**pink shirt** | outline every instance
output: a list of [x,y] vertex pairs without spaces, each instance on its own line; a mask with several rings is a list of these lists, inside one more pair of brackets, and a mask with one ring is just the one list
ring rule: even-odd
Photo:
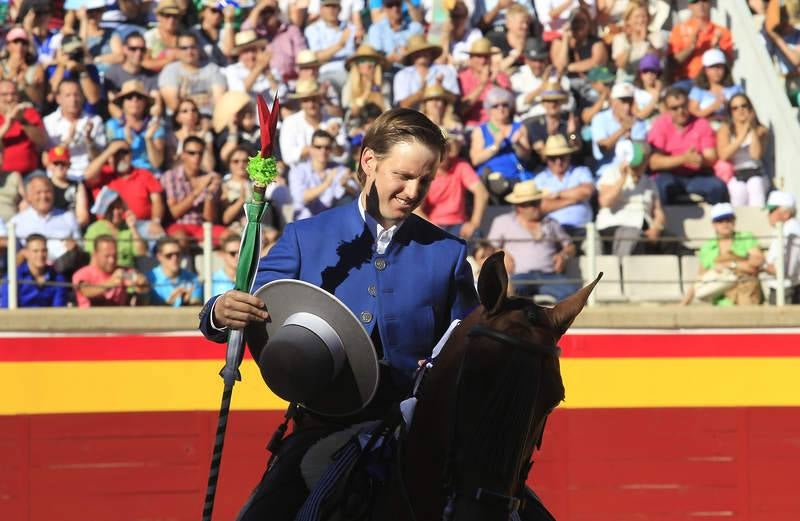
[[[499,73],[495,79],[494,83],[490,82],[485,86],[479,97],[469,108],[467,112],[465,126],[470,127],[478,126],[488,121],[488,113],[483,107],[483,102],[489,90],[496,85],[511,91],[511,85],[508,76],[504,73]],[[463,96],[468,96],[477,88],[480,82],[479,78],[468,68],[466,68],[459,73],[458,78],[459,83]]]
[[430,186],[424,205],[424,210],[431,222],[440,226],[447,226],[457,224],[462,224],[467,221],[465,192],[473,185],[480,180],[475,171],[467,161],[458,158],[446,172],[439,171]]
[[[122,286],[117,286],[106,291],[101,295],[90,300],[82,295],[80,291],[75,291],[78,307],[84,308],[88,307],[105,306],[122,306],[126,305],[127,299],[127,290]],[[113,276],[104,272],[91,263],[75,272],[72,278],[72,283],[77,287],[79,283],[94,285],[105,283]]]
[[[716,148],[716,142],[715,133],[706,119],[702,118],[692,118],[688,124],[682,129],[678,129],[673,123],[670,114],[664,114],[656,118],[648,135],[648,143],[658,152],[672,156],[683,154],[693,146],[696,151],[701,153],[705,150]],[[672,172],[677,175],[692,175],[702,169],[687,165],[683,165]]]

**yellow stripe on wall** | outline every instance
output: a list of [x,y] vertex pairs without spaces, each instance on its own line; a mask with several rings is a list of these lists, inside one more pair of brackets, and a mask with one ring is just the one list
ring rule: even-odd
[[[800,406],[800,357],[786,358],[626,358],[562,359],[562,368],[567,400],[561,407],[576,408],[686,407]],[[218,410],[223,380],[217,375],[223,363],[216,361],[188,360],[181,361],[43,362],[22,362],[0,363],[0,414],[50,414],[54,413]],[[233,410],[284,409],[285,403],[268,391],[253,361],[247,360],[242,366],[243,381],[236,385],[233,396]]]

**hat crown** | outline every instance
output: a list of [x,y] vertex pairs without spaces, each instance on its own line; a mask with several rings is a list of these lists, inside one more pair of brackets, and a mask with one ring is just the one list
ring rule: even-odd
[[565,136],[561,134],[555,134],[548,137],[546,141],[543,153],[546,156],[559,156],[573,153],[576,150],[570,146]]
[[713,48],[715,49],[710,49],[704,52],[702,56],[702,64],[704,67],[708,67],[716,65],[727,64],[727,59],[724,53],[719,49]]
[[299,96],[303,96],[313,94],[317,94],[319,91],[319,86],[316,80],[311,78],[303,79],[297,81],[296,85],[295,94]]
[[423,100],[439,98],[443,98],[447,97],[447,93],[443,87],[440,84],[436,83],[431,85],[426,86],[423,92]]
[[309,49],[304,49],[299,51],[296,58],[296,65],[300,66],[302,65],[313,64],[317,63],[317,58],[316,54],[313,50]]
[[470,47],[469,54],[492,54],[492,46],[491,41],[487,38],[483,37],[474,41]]
[[157,13],[166,12],[170,11],[181,12],[181,9],[178,3],[173,0],[161,0],[158,4],[156,11]]
[[519,204],[540,199],[544,197],[547,193],[547,191],[539,188],[536,184],[534,180],[527,180],[515,184],[510,194],[506,197],[506,201],[515,204]]
[[256,32],[252,29],[248,29],[243,31],[237,32],[234,38],[234,42],[235,46],[240,46],[248,44],[256,41],[258,37]]
[[713,206],[711,212],[711,217],[712,221],[727,217],[735,216],[734,208],[731,204],[726,202],[721,202],[723,203],[718,203]]

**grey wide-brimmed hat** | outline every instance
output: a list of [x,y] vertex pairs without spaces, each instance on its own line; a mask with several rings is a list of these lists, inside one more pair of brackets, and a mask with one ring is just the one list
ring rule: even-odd
[[247,327],[247,340],[251,347],[263,347],[257,361],[262,375],[269,388],[282,399],[298,404],[315,413],[328,416],[345,416],[357,412],[369,403],[376,391],[379,379],[378,361],[374,346],[367,332],[353,313],[337,298],[319,287],[303,281],[284,279],[271,282],[258,289],[254,294],[266,304],[271,319],[262,327]]

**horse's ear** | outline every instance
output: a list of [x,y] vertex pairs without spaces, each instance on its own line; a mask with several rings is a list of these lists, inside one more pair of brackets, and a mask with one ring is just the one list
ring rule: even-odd
[[478,290],[480,302],[490,315],[498,311],[507,297],[508,277],[504,262],[504,251],[498,251],[487,258],[482,267],[478,281]]
[[600,272],[596,279],[591,283],[557,304],[555,307],[547,311],[550,317],[553,325],[559,332],[559,337],[565,333],[582,310],[589,296],[604,274]]

